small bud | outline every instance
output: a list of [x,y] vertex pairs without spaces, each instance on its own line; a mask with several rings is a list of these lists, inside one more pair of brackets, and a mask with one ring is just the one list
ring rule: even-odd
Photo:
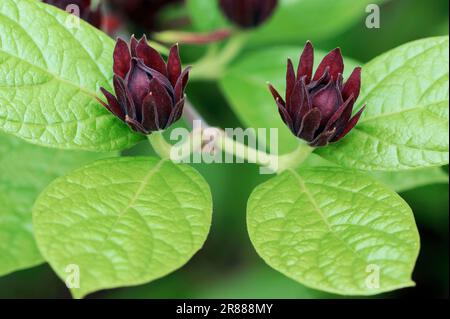
[[182,115],[185,99],[184,91],[187,84],[190,68],[182,69],[177,45],[172,46],[167,63],[163,59],[159,53],[149,45],[144,35],[138,42],[133,35],[129,45],[121,39],[117,41],[114,52],[114,83],[115,96],[103,88],[101,90],[109,103],[100,102],[110,111],[135,131],[147,135],[155,131],[164,130],[179,119]]
[[141,30],[144,30],[148,32],[158,31],[170,29],[177,29],[189,23],[188,17],[183,15],[176,15],[173,17],[166,17],[162,18],[161,15],[165,8],[171,5],[182,4],[184,0],[107,0],[108,6],[110,10],[110,14],[117,16],[125,23],[129,22],[134,26]]
[[311,43],[308,41],[300,58],[298,69],[296,74],[291,59],[288,60],[285,101],[270,83],[269,88],[277,104],[282,119],[290,129],[294,135],[306,141],[313,147],[322,147],[332,142],[336,142],[344,138],[352,130],[359,120],[364,110],[365,106],[352,118],[352,113],[354,104],[359,96],[361,84],[361,68],[356,68],[347,81],[343,84],[344,63],[340,49],[333,50],[321,61],[313,77],[314,50]]
[[251,28],[256,27],[260,25],[266,21],[273,13],[278,4],[278,0],[219,0],[221,9],[229,20],[243,28]]

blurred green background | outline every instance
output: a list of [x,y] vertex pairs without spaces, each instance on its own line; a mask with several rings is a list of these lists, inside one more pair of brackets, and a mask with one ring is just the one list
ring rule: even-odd
[[[185,267],[166,277],[142,286],[103,291],[89,296],[89,298],[326,298],[335,296],[309,289],[285,277],[269,267],[258,257],[249,240],[246,228],[246,202],[253,188],[270,177],[259,175],[257,166],[242,164],[228,165],[195,165],[211,186],[214,199],[213,225],[205,246]],[[447,0],[392,0],[381,3],[381,29],[366,29],[365,24],[366,15],[363,10],[359,17],[350,26],[317,38],[310,37],[316,47],[325,50],[340,46],[348,57],[358,60],[364,63],[383,52],[409,41],[425,37],[448,34],[449,19],[448,14],[449,4]],[[449,205],[448,184],[426,186],[405,192],[400,194],[413,208],[421,236],[422,248],[413,277],[418,286],[376,297],[399,298],[421,297],[432,298],[448,298],[449,293],[448,214]],[[0,278],[0,298],[70,298],[69,291],[46,264],[32,269],[16,272]],[[207,82],[191,82],[188,94],[211,124],[223,127],[239,127],[239,122],[230,109],[216,84]],[[126,155],[149,153],[147,144],[142,144],[126,152]],[[200,53],[200,49],[192,47],[183,49],[187,59],[193,59]],[[303,45],[306,38],[301,36],[296,39],[288,39],[289,44]],[[302,19],[302,12],[298,12],[298,20]],[[316,21],[321,24],[319,11]],[[168,8],[164,15],[171,15]]]

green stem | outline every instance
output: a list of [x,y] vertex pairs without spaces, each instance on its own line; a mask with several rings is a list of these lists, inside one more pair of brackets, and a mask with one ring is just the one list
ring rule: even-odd
[[[299,144],[299,147],[293,152],[279,156],[275,154],[269,154],[263,151],[258,150],[236,141],[227,135],[223,130],[218,129],[220,138],[217,146],[224,152],[241,159],[247,160],[248,162],[253,161],[258,165],[276,173],[280,173],[289,169],[294,169],[301,165],[315,149],[304,143]],[[192,132],[190,138],[188,138],[184,144],[176,148],[167,142],[161,132],[156,132],[148,136],[148,138],[155,152],[163,159],[171,159],[171,154],[190,154],[194,151],[193,148],[201,148],[202,145],[192,146],[192,142],[194,134],[199,134],[201,139],[202,131]]]
[[[279,156],[278,154],[269,154],[264,151],[258,150],[236,141],[232,137],[228,136],[224,130],[217,128],[213,128],[217,131],[216,140],[216,146],[225,153],[258,165],[264,167],[273,172],[280,173],[289,169],[294,169],[300,166],[309,156],[315,149],[303,142],[298,145],[297,149],[290,153]],[[161,132],[156,132],[150,135],[148,138],[156,153],[163,159],[171,159],[175,161],[179,161],[183,158],[171,158],[181,154],[186,157],[196,151],[201,151],[203,144],[203,128],[197,128],[192,131],[186,141],[181,145],[173,146],[167,142]],[[184,115],[190,125],[195,120],[200,120],[207,129],[211,128],[196,110],[194,106],[187,100],[185,104]]]
[[[171,159],[172,161],[179,162],[184,160],[186,158],[178,156],[181,154],[186,157],[196,150],[201,149],[201,140],[202,132],[197,130],[191,132],[185,142],[181,145],[175,146],[167,142],[163,136],[162,132],[155,132],[148,136],[149,141],[157,155],[163,159]],[[194,141],[200,141],[200,145],[194,145]]]
[[258,150],[236,141],[227,135],[224,131],[220,130],[221,136],[221,143],[218,143],[218,147],[224,152],[226,153],[248,161],[252,160],[256,161],[256,164],[260,166],[266,167],[275,172],[278,169],[273,164],[277,162],[277,155],[269,154],[263,151]]
[[294,169],[300,166],[309,156],[313,152],[315,148],[308,145],[302,141],[299,145],[297,149],[290,153],[279,156],[278,161],[278,168],[277,173],[280,173],[286,170]]
[[154,150],[162,159],[169,159],[171,153],[172,145],[167,142],[164,137],[162,133],[163,132],[155,132],[148,136],[148,139]]
[[303,142],[299,145],[297,149],[290,153],[282,155],[271,154],[249,147],[246,145],[235,141],[229,137],[222,130],[222,143],[219,145],[224,152],[234,155],[239,158],[249,161],[250,159],[255,160],[257,165],[265,167],[269,170],[277,173],[278,174],[289,169],[294,169],[300,166],[309,156],[315,149]]
[[216,44],[211,45],[208,51],[204,57],[194,64],[191,74],[191,79],[196,80],[215,80],[221,77],[228,64],[237,56],[242,49],[248,36],[248,34],[244,32],[240,32],[234,34],[223,48],[221,48]]

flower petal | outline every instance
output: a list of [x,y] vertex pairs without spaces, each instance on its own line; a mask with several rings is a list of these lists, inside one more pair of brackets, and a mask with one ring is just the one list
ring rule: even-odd
[[102,87],[100,89],[106,98],[108,102],[108,104],[104,103],[102,100],[98,99],[101,104],[107,108],[110,112],[123,121],[125,121],[125,113],[115,96]]
[[343,103],[341,94],[339,90],[334,81],[330,81],[327,85],[315,93],[312,97],[312,106],[319,108],[322,114],[322,121],[321,125],[324,126],[328,121],[331,117]]
[[366,107],[367,106],[363,106],[358,112],[348,123],[342,132],[334,137],[332,141],[332,142],[336,142],[340,140],[346,136],[356,125],[359,122],[360,118]]
[[311,81],[307,86],[309,94],[312,98],[315,94],[326,86],[331,80],[331,78],[329,74],[329,67],[327,67],[324,72],[322,76],[322,77],[317,80]]
[[157,71],[153,69],[148,67],[141,60],[139,61],[138,62],[139,66],[154,78],[158,80],[167,90],[173,97],[174,95],[174,89],[172,85],[166,76]]
[[146,66],[157,71],[167,77],[167,70],[166,65],[163,59],[159,53],[153,48],[149,45],[146,36],[144,35],[139,42],[136,47],[136,57],[141,58]]
[[309,40],[305,46],[301,56],[300,59],[297,72],[297,81],[299,81],[302,77],[306,76],[305,80],[306,84],[310,83],[312,76],[314,60],[314,49],[312,44]]
[[310,144],[311,146],[316,147],[321,147],[325,146],[330,142],[331,138],[335,135],[336,131],[335,127],[331,130],[325,131],[318,135]]
[[272,95],[276,102],[277,101],[278,101],[285,107],[286,104],[284,100],[278,92],[273,86],[272,84],[268,83],[268,86],[270,91]]
[[125,120],[129,127],[131,128],[136,132],[141,133],[147,135],[151,132],[142,126],[142,124],[135,120],[127,116]]
[[286,94],[285,92],[286,101],[287,105],[288,105],[291,98],[291,95],[294,89],[296,78],[294,69],[293,64],[291,59],[288,59],[287,62],[286,84]]
[[287,100],[287,111],[291,114],[297,114],[297,113],[301,108],[302,110],[304,99],[304,92],[302,87],[302,83],[303,82],[299,81],[295,83],[295,84],[292,91]]
[[313,141],[313,140],[322,120],[322,116],[320,111],[318,108],[314,108],[308,112],[303,119],[299,133],[297,136],[309,142]]
[[140,66],[136,58],[132,58],[131,64],[131,68],[126,80],[127,88],[133,100],[134,104],[136,108],[136,113],[138,121],[140,121],[141,111],[142,104],[144,99],[149,93],[149,89],[150,79],[147,72]]
[[300,86],[300,90],[301,94],[300,99],[300,104],[301,106],[297,109],[293,115],[294,125],[294,127],[298,130],[300,129],[302,121],[306,113],[307,113],[312,109],[312,105],[311,100],[306,87],[305,81],[305,77],[300,81],[298,83]]
[[182,67],[180,58],[178,45],[175,45],[171,47],[170,52],[168,57],[167,70],[169,80],[174,87],[175,87],[177,81],[181,74]]
[[328,66],[329,68],[330,75],[334,81],[337,79],[339,74],[343,74],[344,68],[344,63],[340,48],[337,48],[332,51],[323,59],[318,68],[314,76],[314,80],[318,80],[322,76],[325,71]]
[[294,126],[293,127],[293,122],[291,117],[287,111],[284,105],[281,104],[279,100],[276,100],[276,102],[278,109],[280,115],[283,121],[291,130],[294,134],[296,134]]
[[122,78],[125,78],[130,68],[130,63],[131,57],[130,50],[127,43],[123,40],[119,38],[116,43],[113,55],[114,64],[113,65],[113,71],[114,73]]
[[187,67],[181,74],[176,82],[175,87],[175,100],[176,102],[180,101],[183,97],[185,88],[189,79],[189,73],[191,69],[191,67]]
[[183,113],[183,110],[185,102],[186,99],[184,98],[178,101],[178,102],[173,109],[168,121],[167,126],[169,126],[174,123],[180,119]]
[[138,44],[138,42],[134,35],[132,35],[130,42],[130,46],[131,56],[133,57],[137,57],[136,50],[136,48]]
[[339,130],[339,126],[342,121],[347,122],[348,122],[349,118],[351,115],[353,109],[354,101],[353,96],[350,96],[338,109],[331,117],[328,121],[325,127],[325,130],[329,130],[331,127],[336,126]]
[[359,67],[355,68],[351,75],[344,85],[342,92],[342,95],[344,100],[348,99],[351,95],[353,95],[355,102],[358,98],[360,93],[361,85],[361,69],[362,68]]
[[118,102],[123,107],[121,108],[125,111],[125,115],[132,118],[136,118],[136,111],[133,100],[132,99],[126,87],[124,80],[118,76],[115,75],[113,78],[113,83]]
[[162,85],[157,79],[151,79],[149,86],[149,93],[145,98],[143,104],[142,110],[143,126],[147,129],[154,131],[155,129],[160,130],[165,129],[172,111],[173,107],[173,103],[171,98],[164,87]]

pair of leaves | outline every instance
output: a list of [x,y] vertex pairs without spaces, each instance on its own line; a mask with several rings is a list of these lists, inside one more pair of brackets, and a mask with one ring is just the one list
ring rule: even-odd
[[101,158],[116,155],[111,154],[65,151],[45,148],[29,144],[15,137],[0,133],[0,276],[21,269],[30,267],[44,262],[36,246],[32,229],[31,213],[33,204],[40,192],[54,179],[77,167]]
[[112,56],[114,41],[102,32],[81,21],[79,27],[68,19],[68,15],[61,10],[34,0],[1,0],[0,8],[0,129],[36,144],[58,148],[100,151],[124,150],[143,138],[131,131],[99,104],[96,98],[100,87],[110,88],[112,81]]
[[[439,166],[448,164],[449,135],[448,102],[449,104],[448,81],[449,60],[448,55],[448,37],[435,37],[421,40],[406,44],[382,55],[364,66],[362,76],[363,82],[361,94],[356,109],[367,103],[367,108],[356,128],[344,139],[338,143],[315,151],[321,156],[344,167],[367,170],[394,171]],[[295,142],[279,118],[276,108],[265,87],[265,81],[273,82],[277,87],[283,88],[285,73],[284,58],[288,56],[297,57],[301,49],[285,48],[276,48],[250,54],[231,67],[221,81],[221,85],[233,108],[244,123],[252,127],[280,128],[280,147],[282,151],[288,151],[295,147]],[[346,72],[351,71],[355,63],[346,58]],[[318,61],[323,54],[319,53],[315,60]]]
[[[322,39],[339,33],[348,27],[363,15],[368,4],[375,4],[384,2],[384,0],[342,0],[338,1],[330,0],[316,0],[312,1],[302,0],[280,0],[277,8],[272,18],[259,28],[252,30],[252,34],[247,45],[256,46],[267,44],[285,43],[297,41],[303,41],[307,39]],[[187,5],[191,18],[196,29],[202,31],[210,31],[229,26],[218,5],[218,1],[204,0],[188,0]]]
[[[34,224],[37,240],[42,254],[63,280],[68,280],[72,264],[80,269],[80,287],[71,291],[76,298],[99,289],[144,283],[163,276],[180,267],[203,245],[210,227],[212,203],[208,186],[199,174],[191,168],[149,158],[118,158],[95,162],[53,182],[39,198],[34,207]],[[419,248],[419,239],[411,209],[399,196],[363,174],[329,167],[308,169],[299,173],[288,171],[258,187],[249,199],[248,212],[249,234],[258,253],[275,269],[310,287],[340,294],[368,295],[412,285],[410,277]],[[371,266],[379,270],[379,286],[368,286]]]

